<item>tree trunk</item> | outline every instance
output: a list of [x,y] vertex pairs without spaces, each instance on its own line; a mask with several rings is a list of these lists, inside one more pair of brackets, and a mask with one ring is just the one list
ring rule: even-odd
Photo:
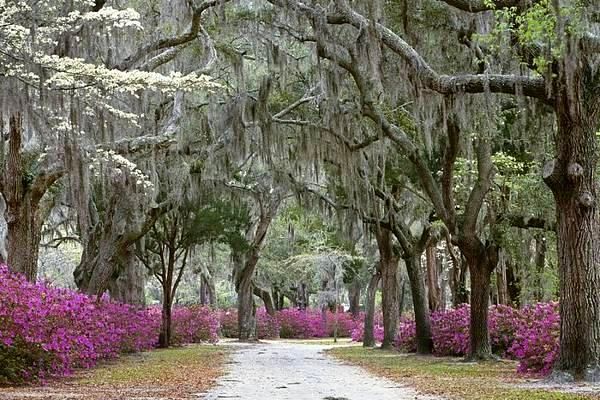
[[8,264],[12,271],[23,274],[28,281],[35,281],[37,276],[37,266],[42,224],[38,217],[38,208],[37,204],[32,204],[30,195],[26,194],[22,199],[22,203],[14,207],[10,207],[7,214],[7,218]]
[[406,282],[403,278],[401,281],[399,293],[398,308],[398,318],[400,319],[402,316],[404,312],[406,296]]
[[269,315],[274,316],[276,310],[272,295],[269,291],[264,289],[260,288],[253,284],[253,289],[254,295],[258,296],[263,301],[266,311]]
[[350,285],[348,289],[349,305],[349,311],[354,318],[358,317],[360,313],[360,300],[361,290],[360,283],[356,278]]
[[467,264],[462,256],[461,259],[454,263],[452,268],[450,272],[450,285],[452,300],[452,306],[455,308],[463,304],[468,303],[469,299],[468,292],[466,286]]
[[200,291],[199,289],[200,304],[204,306],[209,304],[209,294],[208,285],[206,281],[206,278],[204,274],[201,274],[200,277]]
[[517,267],[514,263],[507,259],[506,268],[506,273],[508,297],[511,304],[516,307],[520,307],[521,301],[521,284],[520,279],[517,272]]
[[508,290],[507,267],[508,260],[506,258],[504,252],[500,252],[500,258],[496,272],[496,283],[498,296],[497,300],[497,304],[508,305],[510,302]]
[[534,263],[536,267],[536,281],[535,300],[539,302],[544,301],[545,295],[543,285],[543,275],[545,267],[546,247],[546,241],[544,235],[538,234],[535,239],[535,248]]
[[308,306],[308,296],[307,287],[305,283],[301,282],[298,286],[297,290],[296,303],[298,308],[302,310],[306,309]]
[[544,166],[544,179],[553,192],[556,204],[559,275],[560,312],[561,320],[560,353],[556,370],[572,375],[575,379],[600,380],[600,239],[599,235],[600,217],[597,202],[597,183],[595,175],[597,164],[597,130],[600,118],[598,111],[599,103],[597,92],[585,94],[585,90],[596,90],[597,83],[585,82],[582,76],[573,76],[569,83],[563,82],[557,97],[555,108],[558,122],[558,133],[556,137],[557,158]]
[[488,320],[489,302],[491,286],[491,275],[497,263],[497,249],[493,246],[485,247],[478,239],[473,239],[473,242],[463,246],[462,250],[465,254],[469,267],[471,288],[470,327],[470,350],[468,358],[472,360],[486,360],[493,358],[488,329]]
[[430,244],[426,249],[427,280],[428,296],[429,309],[432,311],[436,311],[440,309],[441,303],[441,289],[439,285],[439,276],[436,252],[436,246]]
[[363,338],[363,347],[375,347],[374,328],[375,308],[375,304],[377,289],[381,276],[380,272],[377,270],[371,277],[368,285],[366,299]]
[[129,259],[125,266],[123,271],[119,274],[117,278],[111,281],[109,287],[109,291],[111,298],[119,302],[134,305],[145,305],[145,268],[136,258],[133,252],[130,252]]
[[382,285],[382,303],[384,334],[384,338],[381,347],[384,349],[392,348],[397,335],[398,321],[398,282],[397,278],[399,257],[394,252],[392,238],[389,230],[381,229],[376,235],[379,249],[381,269]]
[[37,266],[42,226],[45,218],[40,214],[40,202],[49,188],[65,173],[61,168],[51,171],[40,170],[31,178],[34,171],[25,170],[25,163],[22,152],[22,119],[20,113],[10,116],[9,133],[9,146],[7,155],[0,178],[0,187],[5,197],[7,233],[7,262],[11,270],[23,274],[28,281],[35,281],[37,274]]
[[161,317],[161,327],[159,337],[159,348],[167,348],[171,345],[172,337],[172,299],[169,292],[167,294],[168,288],[163,291],[163,303]]
[[425,285],[421,267],[420,254],[404,259],[406,266],[410,283],[413,302],[413,308],[415,316],[417,348],[417,352],[421,354],[431,354],[433,350],[433,342],[432,338],[430,317],[425,290]]

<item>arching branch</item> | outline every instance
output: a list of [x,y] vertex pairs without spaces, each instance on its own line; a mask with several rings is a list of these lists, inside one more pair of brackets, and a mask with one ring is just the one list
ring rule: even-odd
[[[345,4],[337,4],[335,10],[324,15],[328,24],[343,24],[353,26],[357,29],[361,29],[372,24],[385,46],[402,58],[410,67],[416,75],[420,83],[425,87],[442,94],[469,93],[496,93],[515,94],[519,93],[548,102],[551,100],[547,92],[544,78],[536,76],[523,76],[511,74],[507,75],[499,74],[478,74],[444,75],[435,71],[417,51],[398,35],[390,29],[380,23],[374,23]],[[311,7],[300,1],[294,0],[269,0],[272,4],[297,11],[305,15],[310,19],[318,21],[324,18],[321,10]]]
[[163,38],[141,47],[134,53],[120,62],[116,67],[118,70],[125,70],[129,69],[142,59],[157,51],[170,48],[174,48],[190,42],[199,37],[204,37],[201,27],[201,23],[202,13],[208,9],[217,5],[225,3],[231,0],[206,0],[197,6],[193,7],[193,11],[192,20],[189,29],[184,33],[167,38]]

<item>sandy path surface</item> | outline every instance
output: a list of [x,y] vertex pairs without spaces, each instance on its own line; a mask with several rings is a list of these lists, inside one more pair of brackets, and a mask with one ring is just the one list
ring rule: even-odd
[[324,345],[278,342],[268,342],[254,345],[240,345],[232,358],[227,374],[220,379],[218,386],[205,397],[206,400],[233,399],[256,400],[376,400],[397,400],[434,399],[431,397],[419,395],[412,389],[386,379],[373,376],[361,368],[343,364],[326,355],[323,351],[330,347]]

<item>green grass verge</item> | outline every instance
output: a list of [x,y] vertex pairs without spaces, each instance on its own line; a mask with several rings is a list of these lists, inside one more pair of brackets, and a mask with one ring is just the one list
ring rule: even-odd
[[523,388],[518,386],[526,384],[527,380],[516,375],[516,364],[510,361],[471,363],[467,363],[457,358],[426,357],[376,349],[367,349],[360,347],[345,347],[328,350],[328,354],[342,360],[362,367],[374,373],[411,386],[423,393],[442,396],[449,399],[476,400],[577,400],[597,398],[587,394],[567,393],[547,390]]
[[125,356],[113,362],[107,363],[84,373],[78,380],[79,385],[154,385],[164,383],[170,386],[177,386],[179,382],[204,387],[210,385],[221,374],[223,364],[227,356],[227,351],[223,347],[210,345],[192,345],[177,348],[161,349]]

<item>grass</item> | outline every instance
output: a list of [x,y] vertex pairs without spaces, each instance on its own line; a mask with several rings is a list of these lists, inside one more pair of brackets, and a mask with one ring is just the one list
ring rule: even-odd
[[[128,356],[114,363],[109,363],[86,373],[79,379],[79,383],[84,385],[88,384],[99,385],[138,384],[142,385],[165,381],[170,384],[175,383],[183,378],[186,384],[203,384],[215,379],[220,375],[218,366],[222,364],[226,355],[225,351],[220,346],[204,345],[192,345],[188,346],[168,349],[161,349]],[[202,371],[202,375],[194,377],[200,379],[191,383],[188,372],[194,372],[195,370]],[[184,370],[187,374],[181,374]]]
[[73,378],[50,381],[46,387],[26,387],[10,389],[0,389],[0,399],[13,399],[44,396],[43,398],[52,399],[79,398],[87,400],[124,399],[134,398],[155,399],[197,399],[200,394],[210,389],[223,372],[223,367],[228,357],[228,351],[222,347],[211,345],[191,345],[177,348],[163,349],[123,356],[117,360],[105,363],[93,369],[80,371]]
[[544,389],[526,388],[520,387],[532,382],[516,375],[516,364],[511,361],[472,363],[467,363],[457,358],[444,358],[420,356],[376,349],[367,349],[360,347],[345,347],[328,350],[329,354],[346,362],[360,366],[376,374],[415,387],[420,393],[442,396],[449,399],[474,400],[578,400],[600,398],[589,394],[567,393]]

